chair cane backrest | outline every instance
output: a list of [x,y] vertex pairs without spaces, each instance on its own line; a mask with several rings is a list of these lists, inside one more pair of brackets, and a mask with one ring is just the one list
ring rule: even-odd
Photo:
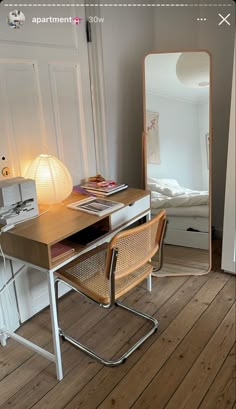
[[139,226],[116,234],[108,245],[108,253],[107,274],[109,275],[111,255],[113,249],[117,249],[118,253],[117,256],[115,272],[115,279],[123,277],[131,273],[141,267],[150,260],[159,248],[165,224],[166,212],[162,211],[151,220]]

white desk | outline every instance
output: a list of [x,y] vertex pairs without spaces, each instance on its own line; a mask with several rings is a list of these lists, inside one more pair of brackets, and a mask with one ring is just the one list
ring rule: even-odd
[[[9,328],[0,328],[0,341],[3,346],[7,336],[9,336],[55,363],[58,381],[63,378],[59,331],[58,327],[57,310],[55,300],[54,271],[71,261],[80,255],[108,240],[115,234],[141,218],[150,219],[150,193],[147,191],[129,188],[112,196],[112,200],[123,203],[124,207],[106,216],[100,217],[70,209],[65,206],[60,205],[55,205],[46,213],[36,219],[30,220],[18,225],[1,236],[1,241],[3,250],[6,256],[11,260],[21,261],[27,265],[48,273],[48,287],[50,303],[51,320],[54,349],[54,354],[50,353],[44,349],[11,331]],[[51,246],[56,243],[66,239],[70,241],[70,237],[77,233],[97,224],[102,227],[103,233],[100,238],[93,241],[90,244],[83,246],[77,242],[73,242],[73,246],[76,250],[70,258],[66,257],[54,263],[51,257]],[[64,203],[66,204],[74,202],[84,198],[82,194],[74,193]],[[148,290],[151,291],[151,276],[148,280]]]

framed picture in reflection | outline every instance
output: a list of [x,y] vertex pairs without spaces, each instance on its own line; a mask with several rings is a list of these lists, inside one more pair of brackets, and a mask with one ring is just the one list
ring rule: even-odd
[[146,111],[146,126],[147,148],[147,163],[150,164],[160,164],[160,154],[159,133],[159,113],[157,112]]

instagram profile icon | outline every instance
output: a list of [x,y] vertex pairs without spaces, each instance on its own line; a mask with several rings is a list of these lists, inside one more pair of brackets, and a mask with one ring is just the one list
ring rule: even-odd
[[15,11],[11,11],[8,15],[8,25],[13,28],[15,29],[19,28],[24,25],[25,19],[25,17],[23,13],[19,10],[13,10]]

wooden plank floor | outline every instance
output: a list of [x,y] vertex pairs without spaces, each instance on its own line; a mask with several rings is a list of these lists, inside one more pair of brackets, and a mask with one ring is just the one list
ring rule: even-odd
[[[114,368],[105,367],[90,358],[66,342],[62,342],[64,378],[60,383],[55,379],[55,365],[10,339],[5,347],[0,349],[0,408],[35,409],[111,409],[115,408],[156,409],[235,409],[235,277],[221,272],[215,258],[213,270],[209,275],[190,277],[171,277],[153,278],[153,291],[149,293],[144,284],[128,294],[125,300],[126,303],[155,316],[159,321],[159,330],[150,338],[121,366]],[[147,329],[141,318],[134,317],[125,311],[117,309],[105,311],[75,294],[70,293],[60,300],[60,326],[106,356],[115,356],[121,353]],[[17,332],[52,352],[49,309],[44,310],[21,327]]]

